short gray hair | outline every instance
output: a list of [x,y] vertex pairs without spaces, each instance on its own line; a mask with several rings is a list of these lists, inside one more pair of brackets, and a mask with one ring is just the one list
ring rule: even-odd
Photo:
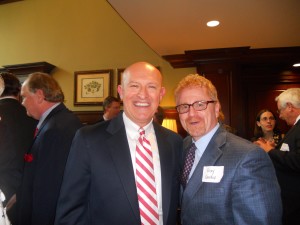
[[299,108],[300,108],[300,88],[290,88],[281,93],[280,95],[275,98],[275,101],[279,102],[279,103],[282,108],[285,108],[287,105],[287,103],[291,103],[294,107]]

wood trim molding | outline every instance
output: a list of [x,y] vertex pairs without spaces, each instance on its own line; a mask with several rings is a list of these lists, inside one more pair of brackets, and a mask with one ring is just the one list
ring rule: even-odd
[[87,125],[93,124],[97,122],[103,115],[103,111],[73,111],[74,114],[77,115],[80,120],[82,124]]
[[300,58],[300,46],[290,47],[270,48],[252,49],[248,46],[244,47],[226,48],[213,49],[184,51],[186,52],[184,54],[172,55],[166,55],[162,57],[171,64],[173,68],[181,68],[196,67],[203,64],[213,63],[230,62],[242,64],[281,64],[289,68],[294,63],[299,62]]
[[22,0],[0,0],[0,5],[5,4],[6,4],[19,1],[24,1]]
[[19,75],[27,75],[34,72],[42,72],[50,74],[55,67],[55,66],[47,62],[36,62],[32,63],[19,64],[9,65],[4,65],[3,68],[5,69],[1,69],[2,73],[4,71],[13,73],[14,74],[18,76]]

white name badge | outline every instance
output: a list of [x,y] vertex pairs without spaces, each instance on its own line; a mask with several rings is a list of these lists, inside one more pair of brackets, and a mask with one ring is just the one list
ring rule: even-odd
[[224,166],[204,166],[203,173],[202,182],[219,183],[221,180],[223,176],[224,172]]
[[284,143],[281,145],[280,151],[289,151],[289,147],[288,144]]

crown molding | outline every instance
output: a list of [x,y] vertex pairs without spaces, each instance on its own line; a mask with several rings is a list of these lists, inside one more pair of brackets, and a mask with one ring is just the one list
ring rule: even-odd
[[27,75],[34,72],[42,72],[50,74],[55,67],[55,66],[47,62],[35,62],[33,63],[18,64],[10,65],[4,65],[0,72],[4,72],[4,71],[12,73],[18,76],[19,75]]

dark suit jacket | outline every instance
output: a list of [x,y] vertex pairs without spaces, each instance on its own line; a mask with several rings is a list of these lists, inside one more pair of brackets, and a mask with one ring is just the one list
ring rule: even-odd
[[[130,152],[122,116],[121,112],[117,117],[111,120],[93,125],[84,127],[78,131],[74,139],[68,160],[58,204],[55,225],[64,224],[74,225],[78,224],[93,225],[141,225],[137,194],[134,174]],[[162,186],[162,196],[163,218],[165,225],[176,225],[176,210],[178,205],[179,187],[178,174],[179,176],[179,156],[182,149],[182,140],[180,136],[166,129],[157,124],[153,124],[157,140],[160,158]]]
[[[283,220],[284,224],[293,225],[291,224],[300,225],[300,119],[287,133],[281,142],[277,146],[277,148],[270,151],[269,154],[274,164],[277,175],[278,180],[281,187],[282,200],[283,204]],[[281,151],[282,145],[288,145],[289,151]]]
[[25,108],[21,104],[18,100],[9,98],[0,100],[0,188],[5,195],[6,199],[8,200],[16,193],[17,189],[21,182],[24,160],[23,158],[25,153],[28,151],[33,140],[33,136],[37,121],[27,116]]
[[81,124],[78,118],[66,108],[64,104],[60,104],[51,111],[42,124],[31,148],[29,152],[33,155],[33,161],[25,163],[23,179],[20,189],[17,195],[18,225],[50,225],[54,223],[55,214],[57,201],[64,171],[65,165],[72,141],[77,129],[81,127]]
[[[277,225],[281,224],[281,214],[282,210],[281,206],[280,191],[275,172],[271,161],[267,154],[257,146],[246,140],[238,137],[228,132],[221,128],[219,128],[211,139],[198,164],[183,193],[182,200],[182,216],[183,225],[245,225]],[[205,166],[224,166],[224,173],[220,182],[203,182],[203,171]],[[185,139],[185,146],[191,145],[191,138]]]

